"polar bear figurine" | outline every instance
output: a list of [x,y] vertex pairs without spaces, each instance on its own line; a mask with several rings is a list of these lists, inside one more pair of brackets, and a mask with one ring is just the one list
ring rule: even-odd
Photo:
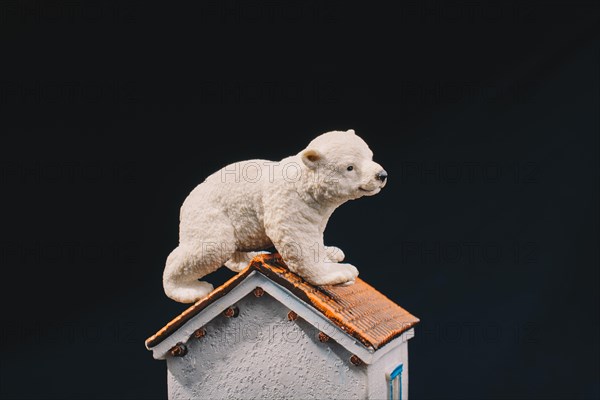
[[258,252],[274,246],[281,255],[289,269],[313,285],[347,285],[353,283],[359,272],[352,264],[342,263],[345,255],[339,248],[324,246],[323,235],[328,220],[335,209],[346,201],[376,194],[386,185],[387,172],[372,159],[373,154],[364,140],[357,136],[353,130],[327,132],[315,138],[298,154],[279,161],[251,160],[231,164],[211,175],[191,192],[182,205],[180,215],[179,246],[168,255],[163,276],[163,284],[166,295],[176,301],[184,303],[194,302],[208,295],[213,289],[212,285],[199,279],[224,265],[237,272],[241,271]]

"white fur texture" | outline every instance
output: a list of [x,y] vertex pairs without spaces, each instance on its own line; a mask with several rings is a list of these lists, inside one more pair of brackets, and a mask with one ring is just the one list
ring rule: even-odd
[[377,175],[384,172],[381,166],[372,160],[373,154],[367,145],[353,130],[328,132],[317,137],[300,153],[277,162],[264,160],[251,160],[231,164],[211,175],[191,192],[181,207],[179,245],[167,258],[163,279],[164,290],[168,297],[183,303],[193,302],[209,294],[213,288],[211,284],[197,280],[224,265],[235,271],[241,271],[257,253],[272,246],[281,254],[289,269],[315,285],[338,284],[352,284],[359,272],[354,266],[341,262],[345,255],[339,248],[324,246],[323,235],[328,220],[335,209],[346,201],[378,193],[385,184]]

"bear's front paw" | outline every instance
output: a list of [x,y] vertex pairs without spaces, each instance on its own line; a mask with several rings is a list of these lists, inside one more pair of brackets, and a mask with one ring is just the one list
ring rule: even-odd
[[338,263],[344,260],[345,256],[344,252],[339,248],[335,246],[325,246],[326,259],[325,262],[334,263]]
[[338,285],[353,282],[358,275],[358,271],[352,264],[338,263],[327,264],[326,270],[321,274],[311,281],[311,283],[319,286],[326,285]]

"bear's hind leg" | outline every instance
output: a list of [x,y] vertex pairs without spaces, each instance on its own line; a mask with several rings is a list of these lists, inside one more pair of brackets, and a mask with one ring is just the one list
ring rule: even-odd
[[236,251],[231,257],[228,261],[226,261],[224,265],[228,268],[235,272],[240,272],[247,267],[251,260],[255,257],[260,254],[270,254],[266,251],[250,252],[244,252]]
[[218,246],[201,246],[197,248],[190,246],[184,246],[180,245],[168,256],[163,276],[163,285],[166,295],[173,300],[183,303],[192,303],[208,295],[213,289],[213,285],[207,282],[198,281],[198,279],[214,271],[223,265],[224,261],[229,258],[230,253],[222,250],[226,247]]

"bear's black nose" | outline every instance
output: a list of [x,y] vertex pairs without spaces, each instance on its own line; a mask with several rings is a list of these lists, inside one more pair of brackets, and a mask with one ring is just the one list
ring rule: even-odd
[[377,179],[383,182],[385,181],[388,175],[386,171],[384,170],[382,170],[376,175]]

